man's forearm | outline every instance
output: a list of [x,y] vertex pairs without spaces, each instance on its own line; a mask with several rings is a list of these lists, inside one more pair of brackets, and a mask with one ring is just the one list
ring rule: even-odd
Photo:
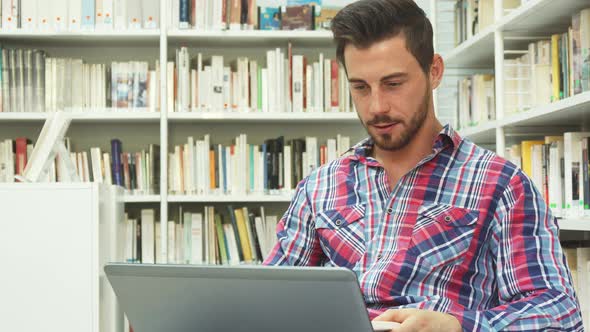
[[485,311],[474,311],[468,310],[461,312],[449,312],[460,320],[463,331],[480,331],[484,332],[493,331],[543,331],[547,330],[554,331],[583,331],[582,320],[577,302],[572,296],[555,290],[542,290],[529,295],[519,300],[501,305]]

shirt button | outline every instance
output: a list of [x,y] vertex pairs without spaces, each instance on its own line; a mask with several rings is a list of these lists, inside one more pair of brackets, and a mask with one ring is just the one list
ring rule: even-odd
[[377,260],[381,260],[382,258],[382,254],[378,254],[377,256]]
[[392,214],[393,213],[393,209],[392,208],[388,208],[387,211],[388,214]]
[[335,223],[336,225],[337,226],[341,226],[343,222],[341,221],[343,220],[339,219],[338,220],[337,219]]
[[444,219],[446,222],[450,222],[452,221],[452,217],[448,215],[444,217]]

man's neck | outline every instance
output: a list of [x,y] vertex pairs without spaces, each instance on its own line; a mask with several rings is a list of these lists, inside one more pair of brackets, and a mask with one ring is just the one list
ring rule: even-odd
[[376,145],[374,145],[374,156],[384,168],[390,180],[391,190],[401,177],[412,169],[425,157],[432,153],[433,144],[443,127],[437,119],[433,116],[429,116],[426,120],[421,128],[407,145],[399,150],[391,151],[381,149]]

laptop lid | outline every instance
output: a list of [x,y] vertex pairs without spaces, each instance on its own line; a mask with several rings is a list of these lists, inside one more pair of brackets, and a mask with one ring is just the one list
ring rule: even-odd
[[105,267],[105,272],[135,332],[196,332],[242,331],[253,332],[279,331],[286,332],[318,331],[327,332],[373,332],[356,277],[352,271],[343,268],[242,266],[149,265],[109,263]]

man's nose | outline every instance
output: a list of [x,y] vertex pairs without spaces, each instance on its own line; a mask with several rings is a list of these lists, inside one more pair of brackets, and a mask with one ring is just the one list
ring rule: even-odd
[[369,110],[371,114],[380,114],[387,113],[389,110],[389,105],[387,100],[385,94],[378,89],[374,89],[370,97],[370,99],[371,97]]

